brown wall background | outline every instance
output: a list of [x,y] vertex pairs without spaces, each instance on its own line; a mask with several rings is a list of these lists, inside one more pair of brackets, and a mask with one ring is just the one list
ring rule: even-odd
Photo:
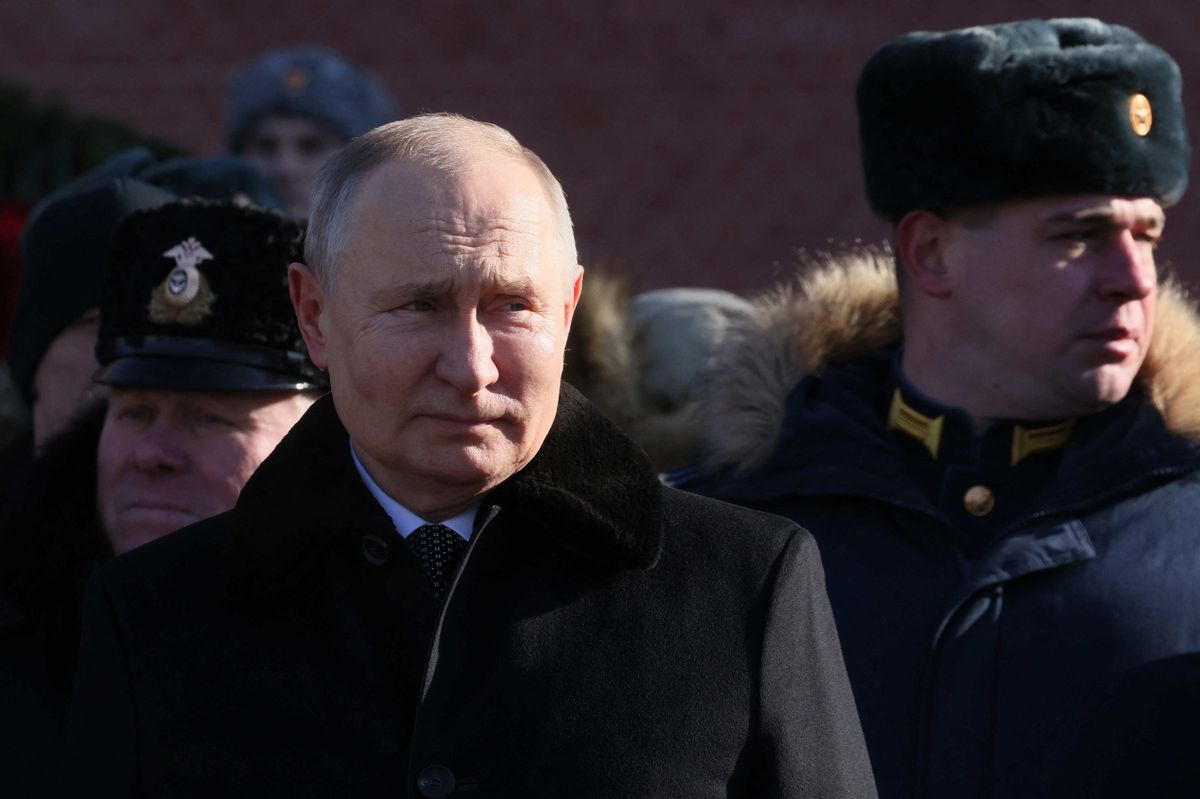
[[[583,263],[614,260],[636,277],[637,286],[708,285],[737,290],[755,290],[791,273],[796,249],[825,250],[852,241],[881,241],[889,231],[869,214],[861,185],[853,89],[860,65],[883,43],[908,30],[949,28],[1028,17],[1093,16],[1132,27],[1173,54],[1182,68],[1193,138],[1200,133],[1200,3],[1184,0],[1133,3],[1117,0],[926,2],[784,2],[780,0],[573,0],[444,0],[419,4],[386,0],[241,0],[0,0],[0,79],[24,84],[43,97],[58,96],[78,110],[113,116],[202,155],[223,151],[223,97],[232,72],[263,50],[294,44],[325,44],[381,75],[406,113],[445,109],[499,123],[540,153],[562,181],[572,205]],[[1200,282],[1199,184],[1172,212],[1161,254],[1190,282]]]

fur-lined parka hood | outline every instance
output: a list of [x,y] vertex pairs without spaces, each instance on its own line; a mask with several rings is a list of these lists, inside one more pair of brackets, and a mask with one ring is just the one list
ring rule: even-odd
[[[807,261],[797,279],[754,300],[755,311],[729,332],[712,370],[712,380],[700,406],[699,427],[702,437],[702,470],[708,473],[724,470],[745,472],[764,462],[773,452],[783,426],[788,395],[808,375],[900,343],[901,323],[893,256],[886,248],[863,248]],[[1138,379],[1173,434],[1190,439],[1200,439],[1200,316],[1181,284],[1169,279],[1159,287],[1156,322],[1150,349]]]

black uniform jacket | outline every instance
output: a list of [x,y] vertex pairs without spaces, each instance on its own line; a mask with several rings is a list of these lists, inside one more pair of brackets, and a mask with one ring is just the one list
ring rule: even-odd
[[235,509],[115,560],[92,579],[86,601],[82,651],[71,724],[83,771],[77,794],[109,796],[598,797],[873,797],[871,773],[812,538],[792,522],[661,487],[639,451],[565,384],[558,417],[542,449],[528,466],[485,497],[470,548],[443,608],[433,605],[416,562],[353,468],[347,437],[329,397],[316,403],[249,481]]

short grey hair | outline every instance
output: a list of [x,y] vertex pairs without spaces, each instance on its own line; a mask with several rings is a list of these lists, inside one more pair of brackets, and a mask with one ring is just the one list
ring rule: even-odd
[[467,175],[471,172],[473,159],[497,156],[528,165],[541,182],[552,211],[557,218],[557,237],[565,269],[572,269],[578,261],[569,209],[561,185],[541,159],[503,128],[454,114],[438,113],[420,115],[382,125],[351,141],[322,167],[316,181],[313,204],[304,249],[306,263],[326,290],[333,290],[337,259],[343,248],[346,222],[356,194],[368,174],[383,163],[404,162],[426,167],[451,176]]

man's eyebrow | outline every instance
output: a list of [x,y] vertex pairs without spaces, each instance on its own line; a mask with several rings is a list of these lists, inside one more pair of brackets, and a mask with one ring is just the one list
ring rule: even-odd
[[521,276],[517,277],[501,277],[488,282],[491,290],[506,294],[523,295],[529,294],[533,290],[535,283],[527,276]]
[[402,294],[406,296],[441,296],[453,293],[455,289],[455,281],[452,276],[440,279],[418,280],[387,287],[385,290],[387,294]]
[[[1065,224],[1116,226],[1116,215],[1112,209],[1107,207],[1096,207],[1058,213],[1042,218],[1041,222],[1048,225]],[[1163,215],[1149,214],[1137,217],[1134,221],[1134,227],[1152,230],[1162,229],[1166,223]]]

